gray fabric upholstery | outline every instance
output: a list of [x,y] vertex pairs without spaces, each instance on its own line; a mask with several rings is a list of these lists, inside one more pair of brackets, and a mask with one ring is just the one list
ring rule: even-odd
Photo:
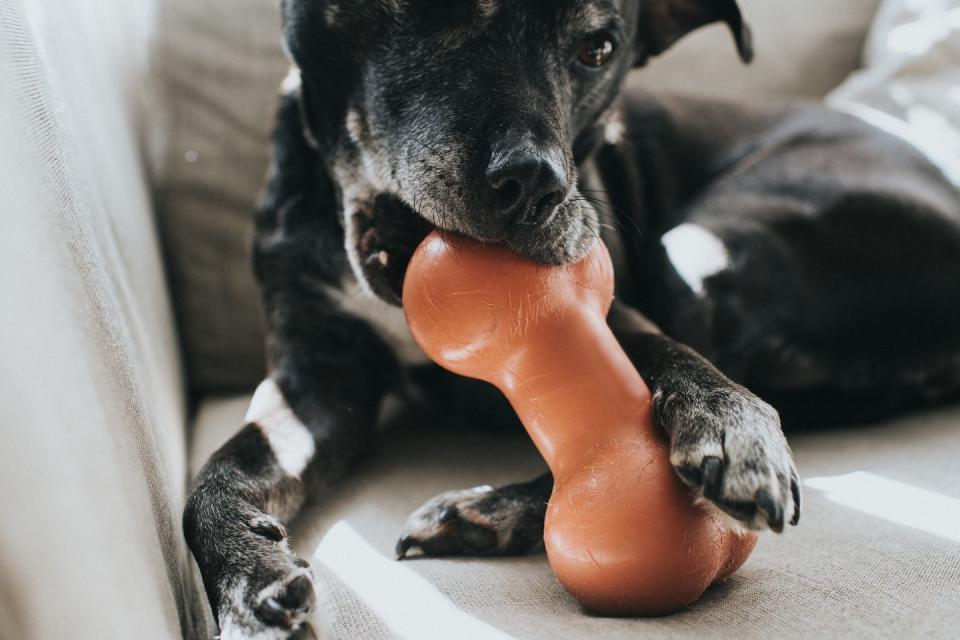
[[881,0],[816,0],[801,2],[789,0],[739,0],[744,16],[753,28],[756,57],[751,65],[740,64],[727,30],[722,25],[714,25],[691,35],[642,73],[635,76],[635,81],[651,88],[727,98],[820,98],[861,65],[862,47],[869,23]]
[[169,298],[160,256],[140,142],[143,138],[150,36],[154,3],[119,0],[0,0],[0,175],[3,227],[0,237],[0,341],[0,507],[0,638],[25,639],[175,637],[192,632],[198,599],[179,525],[186,479],[185,396]]
[[157,179],[158,221],[165,245],[190,383],[196,390],[251,388],[262,378],[264,366],[262,314],[250,267],[248,247],[255,201],[264,181],[270,147],[269,136],[280,83],[288,66],[281,44],[278,0],[165,0],[161,3],[157,51],[159,78],[163,91],[168,144]]
[[[259,299],[248,264],[247,243],[251,227],[251,212],[264,175],[269,152],[268,137],[277,89],[288,67],[280,42],[277,0],[165,0],[161,5],[160,61],[169,129],[169,144],[159,185],[159,220],[165,242],[191,385],[201,391],[252,388],[263,375],[262,325]],[[740,64],[726,30],[718,24],[691,36],[631,80],[651,87],[727,97],[820,97],[857,68],[866,28],[879,0],[742,0],[741,5],[754,28],[758,58],[750,67]]]
[[[399,563],[392,561],[393,546],[406,516],[428,498],[447,489],[530,480],[544,467],[524,434],[461,433],[437,427],[397,427],[387,433],[375,454],[365,461],[323,503],[307,509],[291,530],[296,548],[318,568],[320,587],[327,593],[337,638],[390,638],[403,636],[420,638],[465,637],[482,622],[488,631],[475,637],[495,637],[496,630],[516,640],[604,638],[922,638],[954,638],[960,621],[960,432],[960,409],[951,409],[864,428],[790,434],[801,473],[808,483],[804,490],[805,511],[800,525],[781,536],[765,534],[750,560],[735,577],[708,592],[695,607],[660,620],[602,619],[584,615],[553,578],[543,556],[501,559],[415,559]],[[194,464],[233,432],[246,411],[247,397],[206,401],[198,418]],[[837,503],[846,480],[822,480],[864,471],[868,486],[903,488],[905,496],[864,494],[855,496],[863,506],[877,501],[882,518]],[[932,522],[946,530],[939,535],[922,530]],[[912,496],[932,491],[929,504]],[[812,486],[835,485],[832,493]]]

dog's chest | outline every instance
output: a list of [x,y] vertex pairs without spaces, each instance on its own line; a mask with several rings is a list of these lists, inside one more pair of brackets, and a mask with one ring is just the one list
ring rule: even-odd
[[391,347],[403,364],[422,364],[428,362],[428,358],[414,341],[401,308],[387,303],[361,287],[352,276],[346,276],[340,289],[329,289],[330,295],[343,311],[365,320]]

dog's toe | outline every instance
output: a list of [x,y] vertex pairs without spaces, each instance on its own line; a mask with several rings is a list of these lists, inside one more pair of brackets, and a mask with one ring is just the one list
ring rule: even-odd
[[295,574],[284,582],[273,585],[269,588],[267,593],[261,595],[259,604],[255,608],[256,616],[267,625],[291,629],[299,624],[303,615],[307,614],[313,607],[315,600],[315,596],[312,582],[307,574]]

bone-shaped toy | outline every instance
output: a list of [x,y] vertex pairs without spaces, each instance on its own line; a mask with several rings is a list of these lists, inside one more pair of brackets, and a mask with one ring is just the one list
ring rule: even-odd
[[547,510],[544,539],[550,565],[563,586],[591,612],[615,615],[658,615],[672,612],[695,601],[709,585],[732,574],[743,564],[756,543],[756,534],[728,529],[714,512],[696,503],[673,471],[664,437],[654,426],[650,391],[608,327],[605,320],[613,299],[613,269],[606,247],[598,240],[588,255],[575,264],[558,267],[539,266],[504,249],[451,234],[434,232],[423,241],[410,263],[404,281],[403,306],[414,338],[431,359],[453,372],[493,383],[507,396],[554,475],[554,488]]

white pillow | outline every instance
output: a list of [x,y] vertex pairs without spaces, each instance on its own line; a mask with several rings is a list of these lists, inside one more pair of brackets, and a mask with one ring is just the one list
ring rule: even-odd
[[938,164],[949,178],[960,186],[960,0],[885,0],[878,13],[866,45],[864,70],[856,73],[827,97],[828,104],[851,113],[911,142]]

